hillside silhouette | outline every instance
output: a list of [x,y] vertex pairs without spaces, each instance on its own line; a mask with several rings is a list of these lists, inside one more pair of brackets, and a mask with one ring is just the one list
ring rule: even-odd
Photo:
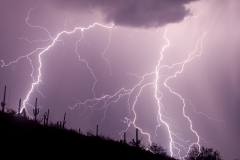
[[[17,114],[16,111],[10,109],[6,113],[1,112],[0,115],[0,146],[2,155],[7,155],[8,159],[20,158],[21,159],[51,159],[49,158],[58,159],[72,159],[70,158],[79,159],[122,159],[126,160],[130,159],[155,160],[175,160],[167,155],[164,150],[159,150],[160,152],[156,154],[146,150],[143,145],[140,145],[140,141],[138,139],[138,143],[132,144],[136,141],[133,140],[131,145],[122,141],[115,141],[108,137],[101,135],[95,136],[90,130],[85,134],[72,130],[65,129],[59,125],[51,123],[45,126],[41,124],[37,121],[28,119],[28,118]],[[136,144],[140,147],[135,146]]]
[[[124,140],[116,141],[110,138],[100,134],[98,134],[98,125],[95,136],[92,131],[89,131],[84,134],[82,132],[65,128],[66,120],[65,122],[66,112],[64,115],[63,121],[57,121],[57,123],[49,122],[49,110],[40,116],[37,106],[37,97],[35,102],[35,106],[33,109],[33,114],[34,118],[29,119],[24,108],[21,111],[21,98],[19,102],[18,112],[11,109],[5,108],[6,104],[5,101],[6,87],[5,85],[3,101],[1,104],[2,109],[0,113],[0,159],[22,159],[24,160],[29,159],[101,159],[105,159],[142,160],[176,160],[169,156],[164,148],[155,143],[150,146],[144,146],[138,138],[138,129],[136,129],[136,138],[127,143],[125,132],[124,135]],[[184,160],[222,160],[219,152],[215,151],[211,148],[205,148],[203,147],[199,149],[198,146],[193,146],[188,155]]]

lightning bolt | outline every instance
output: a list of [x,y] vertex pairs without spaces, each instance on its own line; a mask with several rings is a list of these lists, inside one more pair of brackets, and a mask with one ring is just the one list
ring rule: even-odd
[[[36,26],[32,25],[28,22],[30,18],[30,12],[40,6],[34,6],[36,7],[32,8],[28,11],[28,15],[26,19],[26,23],[29,24],[27,25],[33,28],[38,28],[43,30],[47,32],[49,37],[49,39],[45,40],[40,40],[42,39],[30,41],[26,38],[19,38],[21,39],[25,39],[29,42],[32,43],[40,41],[52,41],[51,44],[44,48],[38,48],[32,52],[24,56],[21,56],[14,61],[11,62],[7,64],[6,65],[2,59],[2,66],[0,67],[6,67],[13,64],[17,64],[17,63],[20,59],[27,58],[31,64],[32,70],[31,76],[33,80],[33,82],[31,85],[30,89],[27,94],[25,99],[23,101],[23,106],[21,110],[22,111],[25,107],[26,109],[26,105],[29,105],[33,107],[29,102],[29,98],[32,93],[36,88],[43,97],[43,94],[37,89],[40,83],[42,82],[42,71],[41,73],[42,65],[42,58],[41,58],[43,54],[47,53],[47,51],[57,43],[55,42],[61,41],[60,38],[60,36],[64,34],[68,34],[69,35],[74,33],[79,30],[82,32],[82,36],[81,39],[76,42],[76,49],[75,51],[80,61],[85,63],[87,67],[90,71],[92,75],[95,80],[92,90],[95,98],[95,96],[94,87],[97,81],[97,79],[94,74],[92,70],[89,66],[89,65],[85,59],[81,59],[80,55],[77,52],[77,45],[83,38],[84,40],[84,34],[83,34],[85,30],[88,30],[96,26],[104,27],[105,28],[109,29],[113,28],[114,25],[108,26],[98,23],[95,23],[85,28],[83,27],[76,27],[71,31],[65,31],[67,30],[62,31],[55,36],[57,37],[52,37],[49,31],[45,28],[40,26]],[[32,63],[32,59],[29,57],[34,54],[37,53],[38,55],[38,60],[39,66],[37,69],[37,78],[33,78],[35,77],[33,75],[35,70],[33,65]],[[107,50],[106,48],[105,52]],[[29,114],[28,115],[31,117]],[[39,50],[39,54],[38,52]]]
[[[200,140],[201,138],[194,127],[190,116],[186,114],[186,104],[187,100],[168,85],[169,81],[175,79],[179,74],[183,73],[185,65],[201,55],[203,51],[203,43],[210,27],[203,27],[203,33],[197,41],[195,49],[192,53],[189,53],[187,59],[181,62],[175,63],[170,66],[161,64],[164,58],[165,58],[166,50],[171,44],[169,39],[167,38],[168,28],[166,27],[163,37],[165,39],[166,43],[159,52],[159,58],[155,68],[152,72],[140,76],[133,73],[126,73],[139,79],[138,83],[130,88],[121,88],[111,95],[104,95],[97,97],[95,93],[95,87],[98,81],[97,77],[95,75],[93,70],[87,61],[83,58],[81,56],[79,52],[78,46],[80,42],[85,41],[89,46],[89,44],[85,38],[84,32],[98,26],[109,30],[108,44],[102,53],[102,57],[107,63],[109,67],[110,75],[112,75],[112,70],[110,62],[105,56],[106,53],[111,45],[112,30],[114,29],[114,24],[109,26],[98,23],[94,23],[86,27],[76,27],[70,31],[66,30],[67,21],[66,21],[64,30],[60,32],[55,36],[53,36],[45,27],[29,24],[30,14],[35,9],[41,6],[36,6],[28,11],[27,17],[25,21],[28,26],[32,28],[36,28],[40,30],[44,30],[47,34],[49,38],[45,39],[29,40],[28,38],[22,37],[19,39],[23,39],[30,43],[46,41],[51,43],[43,48],[38,48],[26,55],[20,56],[15,60],[5,64],[4,60],[0,60],[2,63],[1,67],[16,66],[21,59],[28,59],[32,69],[31,74],[32,82],[29,90],[24,100],[22,109],[28,105],[33,107],[29,102],[31,94],[36,90],[44,97],[43,93],[39,92],[38,86],[42,83],[42,56],[45,54],[50,54],[49,50],[58,42],[65,43],[61,38],[62,35],[67,35],[76,34],[78,30],[82,34],[75,44],[75,53],[79,61],[85,64],[85,65],[91,74],[94,81],[92,88],[93,98],[84,101],[76,100],[74,97],[64,96],[77,102],[73,106],[69,106],[70,111],[76,107],[84,107],[82,114],[77,118],[84,120],[91,116],[95,110],[103,110],[104,115],[103,116],[100,123],[100,128],[106,116],[108,107],[114,107],[122,97],[127,97],[128,114],[122,121],[127,124],[125,129],[119,132],[121,138],[124,132],[131,131],[130,127],[138,128],[142,134],[147,136],[147,140],[151,146],[153,140],[158,136],[157,133],[158,128],[163,124],[166,128],[168,133],[170,153],[172,157],[183,158],[187,155],[193,145],[198,145],[200,150]],[[136,111],[137,103],[144,90],[148,88],[154,88],[154,97],[157,103],[157,115],[156,120],[158,123],[155,129],[155,135],[152,136],[135,123],[138,118]],[[170,93],[180,99],[182,103],[182,115],[188,122],[189,128],[196,138],[193,143],[192,141],[183,139],[179,133],[174,132],[172,127],[175,122],[171,119],[170,115],[166,110],[162,100],[164,93],[161,91],[160,84],[167,88]],[[162,69],[172,70],[177,68],[179,69],[172,74],[161,75],[160,73]],[[31,57],[33,55],[38,55],[38,68],[34,67]],[[158,28],[154,33],[143,30],[136,30],[128,37],[131,38],[135,33],[142,32],[147,32],[150,34],[155,34],[158,32]],[[88,115],[84,114],[89,110],[91,111]],[[201,112],[195,112],[206,116],[208,116]],[[37,74],[36,78],[34,75],[35,71]],[[127,46],[130,46],[130,39],[129,42]],[[45,9],[47,7],[40,7]],[[102,106],[98,108],[99,104]],[[99,103],[103,102],[103,104]],[[183,148],[183,152],[181,148]]]
[[[179,63],[176,63],[171,66],[167,66],[165,65],[161,66],[160,63],[162,59],[160,59],[159,63],[156,69],[156,73],[157,77],[156,78],[158,82],[159,78],[158,71],[160,68],[166,67],[169,69],[171,69],[175,67],[176,66],[180,66],[180,70],[179,70],[172,75],[168,76],[165,80],[164,82],[164,86],[173,94],[175,95],[180,99],[181,99],[183,105],[182,110],[183,116],[188,120],[190,129],[195,135],[197,140],[189,145],[187,153],[188,153],[193,145],[198,145],[200,149],[200,143],[199,145],[200,139],[200,137],[197,132],[193,127],[193,123],[191,119],[186,113],[185,111],[186,107],[186,101],[180,94],[175,91],[167,84],[169,80],[170,80],[177,77],[177,75],[182,73],[186,64],[195,58],[201,56],[203,49],[203,42],[205,37],[207,33],[207,31],[205,31],[205,27],[204,26],[203,33],[196,43],[196,48],[193,52],[189,54],[188,58],[184,61]],[[160,98],[156,95],[161,91],[159,91],[157,83],[155,85],[156,90],[155,91],[155,97],[158,102],[159,112],[161,122],[165,124],[167,128],[169,133],[170,143],[170,148],[171,156],[173,156],[174,155],[173,150],[173,148],[177,150],[178,150],[177,157],[182,158],[184,158],[180,156],[180,150],[176,146],[177,143],[173,141],[173,135],[177,136],[170,130],[170,126],[162,119],[161,109],[161,105],[162,106],[160,102],[161,100],[161,96]],[[163,55],[161,51],[161,57],[163,57]],[[186,149],[186,148],[181,145],[179,146],[181,146]],[[169,41],[167,38],[168,43],[169,45]],[[164,47],[162,51],[163,51],[165,49]],[[178,136],[176,137],[179,139],[180,139]],[[188,142],[190,141],[186,141],[184,142]],[[183,139],[180,140],[184,141]]]

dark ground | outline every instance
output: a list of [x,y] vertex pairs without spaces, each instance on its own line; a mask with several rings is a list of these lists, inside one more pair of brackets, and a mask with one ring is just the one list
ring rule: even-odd
[[33,120],[30,120],[21,116],[13,116],[17,112],[12,111],[8,113],[0,113],[0,159],[5,158],[2,159],[16,159],[14,158],[23,159],[74,159],[116,159],[131,160],[135,159],[148,160],[175,160],[168,156],[154,154],[144,149],[139,148],[131,146],[129,144],[116,141],[102,135],[95,136],[90,132],[83,134],[73,130],[61,129],[57,128],[56,124],[49,124],[48,126],[44,126]]

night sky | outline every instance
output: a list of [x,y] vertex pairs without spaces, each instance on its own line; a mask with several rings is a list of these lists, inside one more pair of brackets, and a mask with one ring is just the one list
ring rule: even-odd
[[50,108],[50,121],[54,123],[63,119],[63,114],[67,113],[67,128],[80,129],[84,132],[90,130],[95,131],[98,124],[101,133],[109,136],[120,141],[122,133],[126,130],[128,142],[135,137],[135,126],[142,131],[140,135],[144,144],[148,145],[149,141],[158,143],[167,149],[169,155],[176,157],[184,157],[192,144],[199,144],[219,151],[224,159],[231,159],[240,158],[239,146],[240,142],[240,62],[240,20],[240,1],[234,0],[110,0],[0,0],[0,98],[3,97],[3,91],[5,84],[7,88],[6,107],[17,110],[19,98],[23,101],[22,107],[32,116],[32,108],[37,97],[40,110],[39,119],[45,111]]

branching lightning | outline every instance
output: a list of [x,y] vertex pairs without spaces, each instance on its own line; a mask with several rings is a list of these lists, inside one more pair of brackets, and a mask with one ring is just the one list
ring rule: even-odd
[[[208,32],[209,28],[204,28],[201,36],[197,41],[195,50],[191,53],[188,56],[184,61],[176,63],[170,66],[162,64],[166,50],[171,44],[169,39],[167,38],[168,28],[165,29],[164,38],[166,43],[162,48],[158,56],[159,58],[154,71],[147,73],[141,76],[131,73],[127,73],[138,78],[139,82],[131,88],[121,88],[111,95],[104,95],[97,97],[95,93],[95,87],[98,81],[97,77],[95,76],[94,71],[86,60],[82,58],[78,51],[78,46],[81,41],[88,43],[85,38],[84,31],[89,30],[97,26],[102,27],[109,30],[108,44],[102,53],[102,58],[107,62],[110,71],[110,75],[112,75],[111,63],[105,56],[105,54],[111,45],[112,30],[114,29],[114,24],[109,26],[98,23],[94,23],[86,27],[76,27],[70,31],[66,31],[66,23],[65,25],[65,29],[57,34],[56,36],[52,36],[50,32],[45,28],[41,26],[32,25],[28,22],[30,18],[30,14],[37,6],[28,10],[28,14],[26,19],[26,23],[29,27],[36,28],[43,30],[47,33],[48,37],[47,39],[30,40],[24,37],[20,38],[25,40],[30,43],[35,43],[41,41],[47,41],[51,44],[43,48],[38,48],[28,54],[19,57],[15,60],[5,64],[4,60],[1,60],[2,64],[1,67],[7,67],[11,65],[16,66],[21,59],[28,59],[32,69],[30,76],[32,79],[32,83],[28,92],[24,100],[22,109],[28,106],[32,106],[29,102],[31,94],[36,90],[43,96],[45,95],[39,91],[38,87],[42,82],[42,55],[46,54],[50,54],[49,50],[58,42],[60,41],[64,43],[61,39],[61,35],[68,35],[76,33],[77,31],[81,31],[81,37],[75,42],[75,53],[79,61],[85,64],[91,74],[94,81],[92,88],[93,97],[82,102],[74,99],[78,103],[68,108],[71,110],[78,106],[84,106],[84,110],[78,118],[84,116],[83,120],[89,117],[96,110],[103,110],[104,114],[101,120],[100,129],[105,117],[109,106],[115,106],[122,97],[127,97],[128,105],[128,116],[124,117],[123,122],[127,124],[125,130],[119,131],[120,137],[125,132],[130,130],[130,127],[138,128],[142,134],[147,136],[149,144],[151,144],[157,136],[157,131],[162,125],[166,127],[168,133],[169,143],[169,148],[171,156],[179,158],[182,158],[187,155],[193,145],[197,145],[200,146],[200,137],[195,128],[190,116],[186,114],[186,101],[190,102],[174,90],[168,85],[170,81],[174,79],[184,71],[185,65],[201,55],[203,51],[203,43]],[[142,92],[148,87],[152,87],[154,90],[154,97],[157,103],[157,115],[156,120],[158,123],[155,130],[155,135],[151,135],[135,123],[138,117],[136,110],[137,103]],[[162,80],[164,79],[163,84],[171,94],[181,99],[182,115],[189,123],[189,128],[196,138],[194,142],[181,138],[181,134],[173,132],[172,125],[176,128],[175,123],[165,109],[162,99],[164,95],[159,86]],[[171,75],[169,74],[165,75],[164,77],[159,74],[162,69],[172,70],[170,69],[177,68],[179,69]],[[38,55],[38,68],[34,67],[31,57],[31,55]],[[195,112],[204,115],[211,119],[209,116],[201,112]],[[136,32],[143,32],[135,30],[130,36],[131,37]],[[96,108],[102,101],[103,103],[100,108]],[[91,110],[89,114],[85,115],[87,110]],[[33,77],[35,72],[37,73],[37,77]],[[158,32],[158,30],[155,32],[149,34],[154,34]],[[190,103],[193,108],[193,105]]]

